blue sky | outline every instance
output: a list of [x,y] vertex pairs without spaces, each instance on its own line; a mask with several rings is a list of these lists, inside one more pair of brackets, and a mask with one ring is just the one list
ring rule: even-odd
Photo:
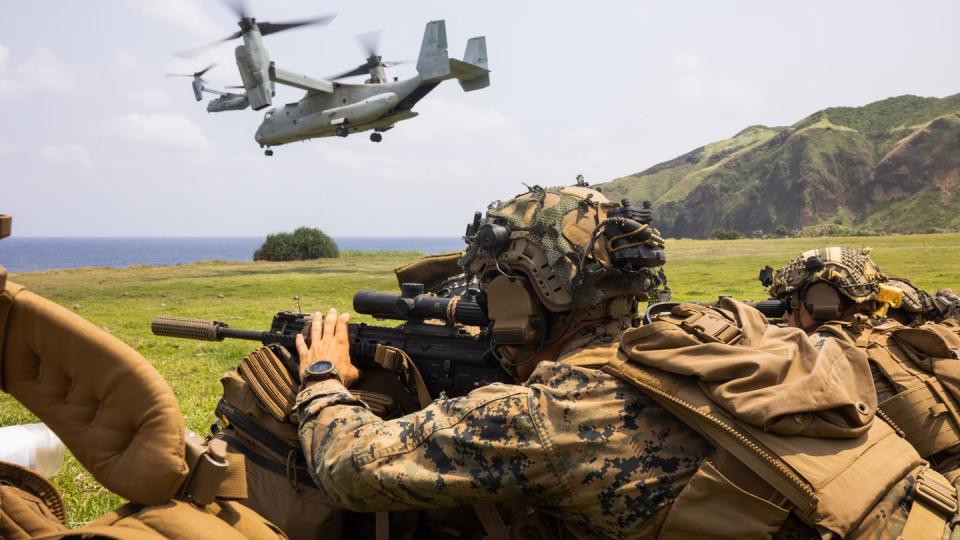
[[[785,125],[827,106],[858,105],[904,93],[940,97],[960,92],[959,2],[586,2],[334,1],[250,0],[253,13],[262,20],[283,20],[333,12],[339,15],[328,27],[297,30],[265,38],[273,60],[283,67],[321,77],[351,68],[364,60],[354,34],[382,29],[381,51],[385,59],[415,59],[425,22],[445,17],[451,56],[461,57],[467,38],[486,34],[493,85],[466,95],[455,82],[446,82],[415,107],[422,115],[386,133],[378,146],[363,135],[278,146],[274,157],[266,158],[252,139],[263,110],[208,114],[192,97],[188,79],[164,78],[164,71],[192,72],[215,60],[221,64],[207,76],[214,85],[239,83],[231,43],[191,61],[170,54],[235,31],[231,13],[215,0],[0,1],[0,189],[0,212],[14,214],[17,236],[257,236],[309,224],[336,235],[459,235],[474,210],[523,190],[521,183],[570,184],[578,173],[598,182],[629,174],[755,124]],[[296,101],[302,92],[279,87],[276,103]],[[390,75],[409,76],[412,65],[391,69]]]

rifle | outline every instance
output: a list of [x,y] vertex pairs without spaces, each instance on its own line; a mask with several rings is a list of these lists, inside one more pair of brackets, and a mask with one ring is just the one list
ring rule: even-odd
[[[492,352],[490,338],[485,329],[488,324],[486,312],[469,290],[464,296],[447,298],[424,294],[422,284],[403,284],[400,295],[361,290],[353,298],[353,311],[383,319],[402,320],[403,324],[397,327],[383,327],[360,323],[348,324],[351,360],[360,368],[376,367],[374,360],[378,345],[392,346],[406,352],[422,375],[428,392],[435,399],[443,393],[453,396],[464,395],[476,388],[495,382],[514,382],[502,368]],[[150,330],[159,336],[222,342],[225,338],[258,341],[264,345],[279,344],[292,354],[288,369],[296,380],[299,363],[295,342],[296,334],[303,334],[309,344],[311,315],[302,313],[286,311],[275,314],[269,331],[234,329],[223,322],[179,317],[159,316],[153,319]],[[484,330],[474,336],[459,325],[477,326]]]
[[[776,322],[782,319],[786,311],[787,305],[783,300],[776,298],[771,298],[757,302],[744,302],[759,311],[766,317],[772,321]],[[669,311],[680,302],[664,302],[650,305],[643,317],[645,323],[650,324],[652,316],[665,311]],[[713,302],[690,302],[689,303],[713,306],[717,304]]]

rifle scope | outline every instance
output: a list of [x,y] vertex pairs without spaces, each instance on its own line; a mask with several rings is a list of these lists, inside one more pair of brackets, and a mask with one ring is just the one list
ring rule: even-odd
[[423,293],[423,285],[406,283],[401,286],[402,294],[398,295],[369,291],[358,291],[353,298],[353,307],[355,312],[370,315],[376,318],[421,321],[429,319],[437,319],[463,325],[484,327],[490,324],[483,307],[470,296],[447,298]]

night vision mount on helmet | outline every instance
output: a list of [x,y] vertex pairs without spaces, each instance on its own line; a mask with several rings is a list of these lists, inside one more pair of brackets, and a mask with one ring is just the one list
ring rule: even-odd
[[468,246],[461,262],[468,275],[478,278],[492,326],[493,341],[498,345],[535,346],[560,335],[549,336],[553,321],[562,318],[566,321],[561,335],[580,314],[592,314],[615,301],[617,316],[624,316],[636,312],[636,300],[665,301],[670,296],[662,266],[665,262],[664,241],[652,225],[652,211],[648,203],[635,210],[626,199],[618,204],[610,201],[600,192],[581,185],[550,188],[530,187],[527,192],[505,202],[497,201],[489,206],[485,217],[478,211],[463,237]]

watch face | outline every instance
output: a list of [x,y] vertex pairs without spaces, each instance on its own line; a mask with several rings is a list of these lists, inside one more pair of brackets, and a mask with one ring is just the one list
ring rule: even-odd
[[315,375],[322,375],[330,373],[335,369],[333,363],[327,360],[321,360],[312,364],[308,367],[306,371],[310,374]]

